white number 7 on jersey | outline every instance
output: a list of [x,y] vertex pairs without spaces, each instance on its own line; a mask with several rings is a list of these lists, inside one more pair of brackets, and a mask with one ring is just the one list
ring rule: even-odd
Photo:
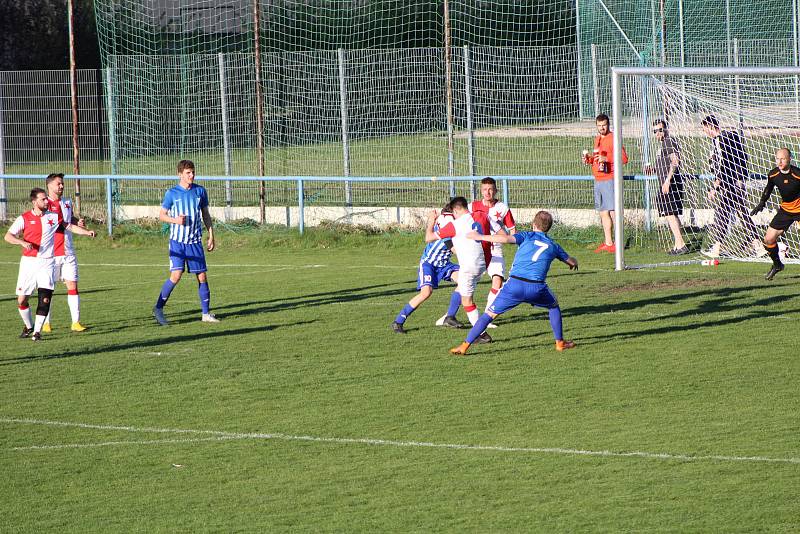
[[532,262],[536,262],[543,252],[548,248],[549,248],[549,244],[538,240],[534,240],[534,244],[538,247],[536,251],[532,257]]

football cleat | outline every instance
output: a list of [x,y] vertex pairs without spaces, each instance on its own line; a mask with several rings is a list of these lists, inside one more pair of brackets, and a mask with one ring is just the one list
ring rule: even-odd
[[71,326],[71,331],[76,332],[81,332],[86,330],[87,328],[78,322],[74,322]]
[[41,333],[37,332],[34,332],[31,337],[32,341],[36,342],[41,340]]
[[404,330],[403,325],[397,322],[393,322],[392,325],[392,330],[396,333],[401,334],[405,334],[408,333]]
[[18,337],[22,339],[30,337],[34,330],[35,329],[31,328],[23,327],[21,334]]
[[449,353],[456,355],[465,355],[470,346],[470,343],[464,342],[462,342],[459,346],[454,348],[450,349]]
[[51,325],[49,322],[47,322],[43,324],[42,328],[42,332],[48,333],[52,332]]
[[162,326],[168,326],[168,322],[165,317],[163,312],[163,308],[154,307],[152,311],[154,317],[158,323]]
[[781,262],[780,264],[774,264],[765,276],[765,280],[772,280],[776,274],[784,270],[784,266]]
[[453,328],[459,329],[465,326],[453,316],[445,316],[436,322],[437,326],[445,326]]
[[576,348],[576,343],[570,340],[557,340],[555,344],[556,351],[563,351],[569,349]]
[[204,322],[214,323],[218,323],[221,321],[220,320],[216,318],[216,316],[210,313],[206,314],[202,314],[201,321]]
[[474,343],[477,344],[484,344],[491,343],[492,339],[487,332],[483,332],[475,339]]

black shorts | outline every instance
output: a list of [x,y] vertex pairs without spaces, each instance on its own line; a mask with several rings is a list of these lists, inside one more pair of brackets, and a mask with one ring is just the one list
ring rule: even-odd
[[670,189],[668,193],[666,194],[659,192],[656,198],[656,203],[659,215],[660,216],[668,216],[672,215],[679,216],[683,214],[683,196],[681,191],[677,189]]
[[795,222],[800,222],[800,213],[790,213],[781,208],[780,207],[769,225],[772,228],[778,230],[786,230]]

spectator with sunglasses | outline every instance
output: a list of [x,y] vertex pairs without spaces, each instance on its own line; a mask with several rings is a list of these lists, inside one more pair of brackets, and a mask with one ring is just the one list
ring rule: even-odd
[[683,212],[683,203],[684,185],[680,170],[680,146],[677,139],[669,135],[667,123],[664,119],[657,119],[653,124],[653,133],[660,142],[661,146],[655,160],[654,166],[648,166],[645,170],[648,174],[653,173],[657,175],[659,183],[659,189],[656,201],[659,216],[664,217],[674,238],[674,244],[668,255],[680,255],[688,253],[689,249],[684,240],[681,231],[680,217]]

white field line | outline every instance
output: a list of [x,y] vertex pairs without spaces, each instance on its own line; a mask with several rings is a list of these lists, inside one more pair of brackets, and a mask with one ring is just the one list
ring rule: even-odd
[[215,441],[223,441],[237,439],[239,438],[224,436],[218,436],[206,438],[174,439],[160,440],[130,441],[113,441],[93,443],[64,444],[52,445],[39,445],[16,447],[10,449],[16,451],[35,450],[75,449],[88,448],[93,448],[111,446],[138,445],[149,445],[202,442]]
[[[0,423],[6,423],[117,431],[146,433],[205,435],[223,439],[240,439],[301,441],[323,443],[368,445],[380,446],[425,448],[474,451],[570,455],[621,458],[638,458],[674,461],[704,461],[749,462],[800,464],[800,458],[791,457],[781,458],[759,456],[695,455],[636,451],[601,451],[553,447],[543,448],[479,445],[438,443],[364,438],[344,438],[291,435],[276,433],[238,433],[210,430],[176,429],[104,425],[19,418],[0,418]],[[15,447],[11,450],[34,450],[38,446]],[[127,442],[134,444],[143,444],[147,442]]]
[[[363,269],[367,268],[380,269],[414,269],[415,265],[365,265],[361,264],[357,265],[332,266],[324,264],[221,264],[209,262],[209,269],[222,268],[288,268],[297,269],[330,268],[341,269],[345,268],[352,269]],[[169,262],[159,263],[140,264],[126,263],[88,263],[80,262],[79,267],[106,267],[125,268],[136,267],[169,268]],[[0,261],[0,265],[19,265],[19,261]]]

